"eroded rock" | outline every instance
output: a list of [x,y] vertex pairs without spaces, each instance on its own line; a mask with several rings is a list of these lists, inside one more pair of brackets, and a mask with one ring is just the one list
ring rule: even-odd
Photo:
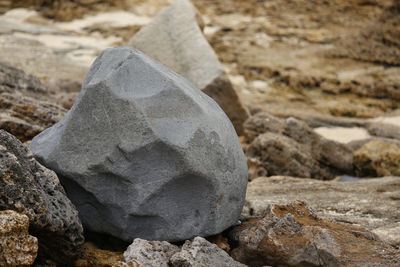
[[238,247],[233,250],[232,255],[236,260],[252,266],[263,266],[267,264],[273,265],[298,266],[398,266],[400,262],[400,254],[398,250],[383,242],[374,234],[363,228],[346,225],[320,218],[302,202],[296,202],[286,205],[270,205],[261,219],[253,219],[234,229],[231,233],[232,238],[238,242]]
[[171,6],[162,11],[150,24],[142,28],[130,41],[130,45],[142,51],[191,81],[195,86],[214,99],[227,114],[232,121],[235,128],[239,135],[243,135],[243,123],[248,118],[248,114],[246,110],[243,106],[238,96],[215,53],[205,38],[198,24],[199,18],[199,14],[189,0],[178,0]]
[[27,265],[32,265],[37,255],[38,245],[37,238],[28,234],[29,224],[29,218],[25,215],[23,215],[11,210],[0,211],[0,265],[5,267]]
[[79,253],[81,244],[83,243],[83,230],[76,210],[67,197],[55,173],[39,164],[32,156],[28,150],[14,136],[0,129],[0,195],[2,196],[0,200],[0,209],[9,209],[28,216],[30,224],[30,233],[37,237],[39,241],[39,255],[56,261],[65,264],[74,259]]
[[260,164],[265,170],[268,175],[287,175],[299,177],[308,177],[325,180],[332,179],[337,175],[342,174],[353,174],[352,157],[352,151],[343,144],[327,139],[319,135],[304,122],[293,118],[281,119],[265,113],[259,113],[247,120],[245,124],[245,131],[250,144],[246,152],[250,159]]
[[172,256],[179,251],[180,248],[165,241],[149,241],[137,238],[133,242],[124,253],[125,262],[129,263],[133,261],[144,266],[149,267],[154,266],[165,267],[169,267],[169,261]]
[[242,216],[245,218],[262,215],[266,207],[271,204],[286,204],[298,200],[303,200],[307,202],[312,209],[314,209],[318,216],[346,223],[363,226],[375,233],[383,240],[400,249],[400,224],[398,219],[400,215],[400,211],[398,208],[400,204],[400,177],[391,177],[375,179],[364,179],[358,182],[341,182],[331,181],[327,182],[301,178],[281,177],[276,177],[260,177],[249,183],[246,197],[246,201]]
[[37,158],[59,174],[70,198],[78,208],[82,221],[90,231],[106,233],[127,241],[137,237],[152,240],[183,240],[199,235],[210,235],[218,233],[237,222],[243,204],[247,179],[246,162],[237,136],[231,123],[224,113],[212,99],[195,88],[185,79],[138,51],[127,47],[106,50],[94,63],[84,83],[82,90],[70,112],[58,123],[33,139],[31,148]]
[[190,241],[186,241],[182,247],[180,252],[176,253],[172,256],[170,260],[173,267],[205,267],[209,266],[230,267],[245,267],[246,265],[240,263],[231,258],[225,251],[221,249],[216,245],[211,243],[205,239],[201,237],[197,237]]
[[364,145],[353,153],[354,157],[354,163],[356,174],[361,177],[366,176],[372,177],[393,176],[400,176],[400,145],[393,143],[383,141],[379,140],[372,140]]

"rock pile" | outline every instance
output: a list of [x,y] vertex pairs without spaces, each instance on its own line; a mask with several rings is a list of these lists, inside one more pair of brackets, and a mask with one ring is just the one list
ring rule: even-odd
[[78,214],[75,208],[67,197],[55,173],[39,164],[22,144],[15,137],[0,129],[0,210],[13,210],[28,217],[29,221],[30,233],[39,239],[39,255],[64,264],[74,260],[79,253],[83,240],[83,229],[79,219]]
[[68,114],[58,123],[33,139],[31,148],[36,157],[45,165],[58,173],[70,198],[77,207],[84,225],[91,231],[106,233],[127,241],[137,237],[154,240],[184,240],[199,235],[210,235],[218,233],[237,222],[243,205],[247,180],[247,167],[239,140],[231,123],[219,106],[210,98],[195,88],[185,79],[138,51],[127,47],[121,47],[107,50],[94,62],[76,102]]
[[192,82],[195,86],[214,99],[226,113],[233,123],[238,134],[243,135],[243,123],[248,118],[248,114],[225,72],[222,65],[219,61],[217,56],[205,38],[198,23],[199,19],[199,14],[193,5],[187,0],[178,0],[172,5],[164,10],[148,25],[142,28],[133,38],[130,42],[130,45],[142,51]]

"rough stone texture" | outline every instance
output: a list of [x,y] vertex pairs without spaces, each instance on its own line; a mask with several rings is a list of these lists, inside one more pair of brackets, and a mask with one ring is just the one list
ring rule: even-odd
[[57,122],[67,112],[62,108],[53,104],[35,99],[32,97],[43,97],[47,93],[47,89],[36,77],[26,74],[22,71],[6,64],[0,63],[0,129],[4,129],[15,136],[20,140],[24,142],[30,140],[46,128]]
[[400,140],[400,126],[392,124],[379,122],[372,122],[367,124],[367,128],[369,132],[373,135],[387,138],[391,138]]
[[29,224],[29,218],[25,215],[23,215],[11,210],[7,210],[3,211],[0,211],[0,265],[5,267],[10,266],[32,265],[37,255],[38,245],[37,238],[30,236],[28,232]]
[[320,216],[338,221],[362,226],[367,228],[376,234],[382,239],[392,245],[400,248],[400,212],[399,208],[400,204],[400,178],[398,177],[371,179],[365,179],[358,182],[338,182],[332,181],[326,182],[309,179],[285,177],[271,177],[269,178],[261,177],[249,183],[247,191],[246,201],[242,216],[246,218],[254,216],[261,216],[266,208],[270,204],[286,204],[296,200],[305,200],[316,212]]
[[106,233],[127,241],[137,237],[149,240],[183,240],[199,235],[210,235],[218,233],[237,222],[244,200],[247,177],[246,162],[237,136],[231,123],[224,113],[213,100],[195,88],[186,80],[140,52],[130,48],[124,47],[106,50],[94,63],[84,83],[82,90],[70,112],[58,123],[34,138],[30,147],[39,160],[59,174],[70,198],[78,208],[82,221],[90,231]]
[[346,225],[320,218],[302,202],[297,202],[287,205],[274,205],[268,206],[263,217],[259,219],[253,219],[234,229],[231,233],[231,237],[238,242],[238,247],[231,252],[234,259],[252,266],[263,266],[267,264],[282,266],[389,266],[394,267],[400,265],[400,251],[381,241],[377,236],[363,228]]
[[[250,144],[247,150],[247,155],[252,161],[257,162],[264,168],[269,175],[289,175],[299,177],[308,177],[325,180],[328,179],[333,179],[336,175],[353,173],[352,158],[352,152],[346,145],[324,138],[315,132],[304,122],[293,118],[281,119],[265,113],[258,113],[247,120],[245,124],[245,132]],[[261,172],[258,167],[257,172]]]
[[7,64],[0,62],[0,93],[6,92],[9,93],[13,93],[16,91],[32,92],[41,93],[46,93],[47,89],[37,78],[31,75],[27,75],[26,73]]
[[174,4],[164,10],[148,25],[142,28],[133,38],[130,42],[130,45],[138,49],[185,77],[200,89],[215,100],[227,114],[232,121],[238,134],[243,135],[243,123],[248,118],[248,114],[226,74],[214,51],[205,38],[198,24],[198,13],[194,6],[187,0],[177,0]]
[[[73,264],[74,267],[107,267],[116,266],[117,263],[122,261],[123,257],[122,252],[118,252],[100,249],[91,243],[87,242],[83,246],[81,255]],[[131,267],[136,267],[135,265]]]
[[0,129],[3,129],[17,137],[20,141],[24,142],[30,140],[45,129],[51,126],[60,120],[65,115],[66,110],[58,105],[28,97],[18,92],[10,94],[8,93],[0,93]]
[[210,266],[227,267],[245,267],[246,265],[237,262],[230,257],[225,251],[221,249],[216,245],[209,242],[205,239],[201,237],[197,237],[192,241],[186,241],[181,250],[181,251],[173,255],[170,260],[173,267],[206,267]]
[[162,267],[169,267],[169,260],[173,255],[179,251],[178,247],[169,243],[165,241],[149,241],[138,238],[137,237],[124,253],[125,262],[135,261],[140,264],[147,267],[157,266]]
[[30,233],[37,237],[39,241],[39,254],[52,259],[58,262],[65,263],[69,260],[73,260],[79,251],[80,247],[83,242],[83,230],[75,208],[66,196],[64,191],[55,173],[45,168],[34,159],[31,154],[15,137],[0,129],[0,209],[7,209],[14,210],[29,217],[30,225]]
[[375,177],[390,176],[400,176],[400,145],[383,141],[377,140],[372,140],[364,145],[353,153],[354,159],[355,172],[359,176]]
[[122,8],[126,7],[125,1],[121,0],[57,0],[59,1],[51,0],[2,0],[0,4],[0,14],[5,12],[10,9],[17,8],[32,8],[37,10],[43,15],[50,18],[57,20],[64,21],[68,21],[73,19],[82,17],[86,14],[91,11],[101,11],[110,9],[112,7],[118,7]]

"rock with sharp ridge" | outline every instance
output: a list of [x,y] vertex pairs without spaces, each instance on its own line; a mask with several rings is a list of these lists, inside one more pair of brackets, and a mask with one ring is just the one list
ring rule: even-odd
[[247,180],[247,167],[240,143],[233,126],[221,108],[209,97],[196,88],[184,78],[137,50],[126,47],[106,49],[94,63],[84,82],[82,90],[71,110],[60,122],[35,137],[31,145],[32,151],[41,162],[58,173],[69,196],[79,210],[82,221],[89,231],[106,233],[127,241],[137,238],[152,240],[184,240],[198,235],[205,236],[218,233],[237,222],[244,202]]
[[142,51],[183,76],[204,92],[215,100],[221,107],[232,121],[239,135],[243,135],[243,123],[248,118],[248,114],[241,102],[237,94],[212,48],[205,38],[199,25],[199,14],[194,6],[187,0],[178,0],[172,5],[164,10],[148,25],[142,28],[130,41],[130,45]]

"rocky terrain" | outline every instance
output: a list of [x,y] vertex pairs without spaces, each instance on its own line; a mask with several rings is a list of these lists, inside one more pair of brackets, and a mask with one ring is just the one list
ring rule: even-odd
[[17,1],[2,0],[0,4],[0,266],[102,266],[107,267],[172,266],[176,267],[233,266],[400,266],[400,3],[395,0],[272,0],[268,1],[238,0],[117,0],[39,0]]

